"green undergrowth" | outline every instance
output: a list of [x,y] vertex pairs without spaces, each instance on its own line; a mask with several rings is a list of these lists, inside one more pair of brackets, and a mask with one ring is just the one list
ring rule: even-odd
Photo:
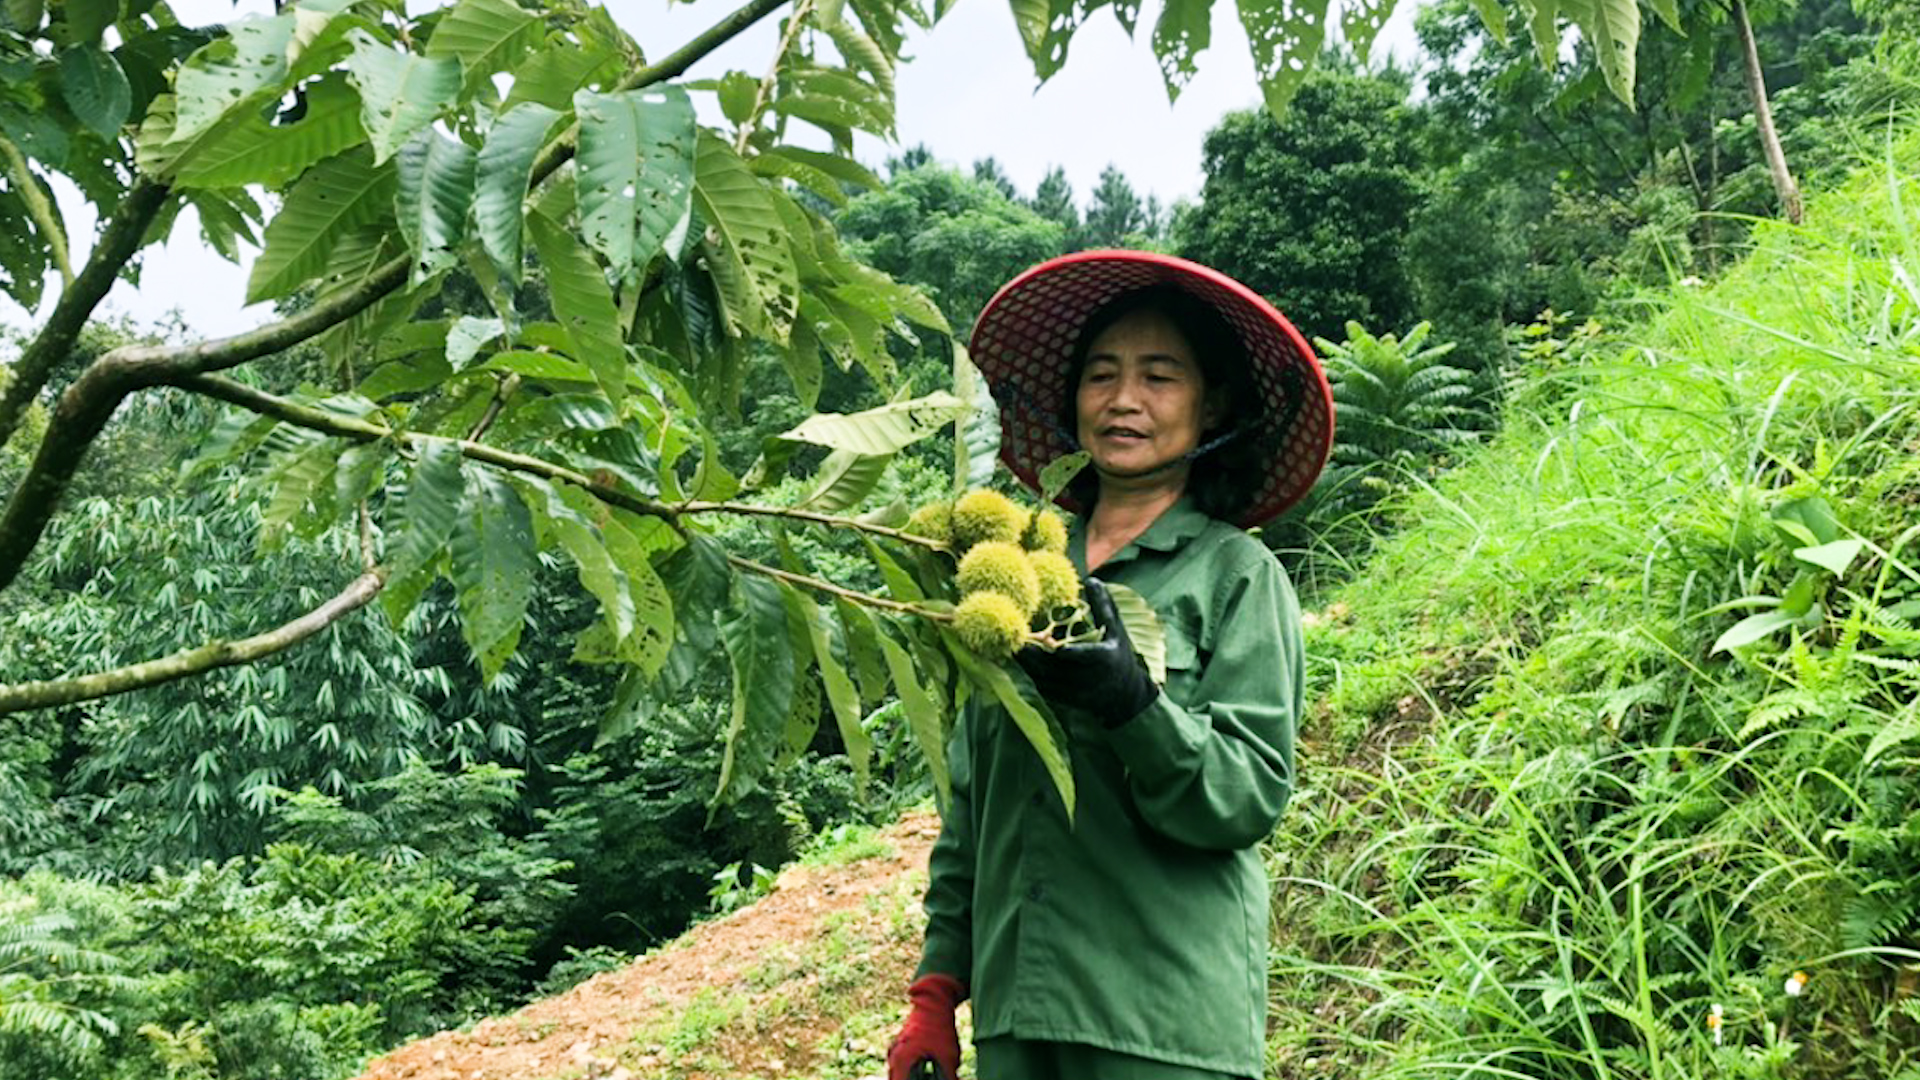
[[1920,138],[1906,136],[1843,188],[1811,202],[1805,227],[1763,222],[1748,260],[1717,283],[1680,282],[1582,349],[1536,358],[1510,381],[1502,433],[1469,461],[1398,508],[1399,528],[1308,628],[1314,678],[1301,790],[1270,852],[1276,891],[1270,1072],[1279,1076],[1461,1076],[1569,1078],[1920,1077],[1920,407]]

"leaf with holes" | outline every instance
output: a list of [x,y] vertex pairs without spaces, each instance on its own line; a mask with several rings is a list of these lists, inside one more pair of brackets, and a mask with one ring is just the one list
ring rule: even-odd
[[598,265],[573,236],[543,214],[535,213],[527,219],[542,264],[546,268],[550,295],[554,310],[573,344],[575,358],[587,364],[601,390],[617,410],[625,394],[625,350],[612,293]]
[[968,413],[972,407],[945,391],[938,391],[924,397],[885,405],[853,414],[819,413],[784,433],[783,437],[835,449],[870,455],[890,454],[939,431],[943,426]]
[[414,255],[410,278],[414,285],[457,264],[456,249],[465,237],[468,212],[473,200],[476,153],[463,142],[446,138],[430,128],[422,130],[403,147],[395,160],[398,184],[396,208],[400,229]]
[[218,137],[195,147],[189,155],[181,145],[170,159],[176,184],[192,187],[227,187],[255,184],[278,190],[295,179],[307,168],[362,141],[365,137],[360,121],[360,101],[342,74],[333,74],[306,87],[306,111],[297,123],[273,126],[253,112],[238,117],[232,126],[222,125]]
[[278,96],[292,75],[288,53],[295,46],[296,17],[290,12],[268,18],[250,17],[228,25],[226,35],[200,48],[182,64],[175,79],[176,116],[171,139],[177,142],[202,132],[230,113],[243,113],[260,100]]
[[529,103],[536,103],[559,110],[568,109],[576,92],[590,83],[612,77],[618,70],[619,56],[599,40],[582,43],[563,41],[551,43],[525,60],[514,71],[512,88],[502,107],[508,110]]
[[450,57],[430,58],[397,51],[358,27],[346,35],[353,48],[344,65],[362,98],[362,122],[374,151],[374,164],[382,164],[454,102],[462,85],[460,63]]
[[799,292],[798,278],[779,215],[761,183],[729,144],[703,129],[698,134],[694,189],[694,205],[716,238],[706,245],[710,269],[720,293],[726,317],[735,334],[760,334],[785,344],[797,309]]
[[288,195],[278,215],[267,225],[263,238],[264,248],[250,273],[247,295],[249,303],[282,297],[305,285],[327,266],[329,255],[343,233],[384,218],[393,211],[394,169],[375,165],[364,146],[314,165]]
[[721,774],[712,802],[714,807],[748,793],[773,763],[791,709],[795,678],[795,658],[788,632],[788,612],[780,589],[774,582],[755,576],[740,576],[735,583],[735,615],[719,626],[733,674],[732,707],[725,742]]
[[466,86],[473,87],[497,72],[511,69],[540,39],[542,29],[539,17],[508,0],[459,0],[440,20],[426,46],[425,55],[432,59],[451,58],[457,60],[463,69]]
[[696,117],[685,89],[672,86],[605,95],[582,89],[573,99],[580,126],[576,187],[582,234],[606,259],[615,276],[623,276],[635,264],[643,266],[664,247],[675,248],[674,237],[684,237],[691,215]]
[[1630,109],[1634,108],[1634,85],[1636,77],[1636,58],[1641,16],[1638,0],[1592,0],[1591,16],[1581,25],[1592,43],[1609,87],[1617,98]]
[[1239,13],[1251,47],[1256,71],[1268,109],[1276,113],[1284,110],[1320,51],[1325,38],[1329,0],[1238,0]]
[[1210,31],[1212,0],[1167,0],[1155,25],[1152,44],[1170,101],[1175,101],[1197,72],[1197,58],[1210,44]]
[[476,467],[466,470],[466,501],[448,543],[451,579],[454,583],[463,636],[481,670],[483,681],[490,684],[517,648],[537,566],[530,513],[511,486],[487,470]]
[[475,221],[481,243],[499,272],[517,285],[523,278],[523,205],[530,181],[533,163],[561,112],[537,103],[525,103],[508,110],[494,122],[479,153],[474,208]]

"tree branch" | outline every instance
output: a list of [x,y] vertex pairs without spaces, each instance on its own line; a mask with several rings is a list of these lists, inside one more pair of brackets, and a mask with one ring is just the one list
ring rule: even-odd
[[934,621],[951,622],[954,618],[952,613],[930,610],[919,605],[878,597],[832,583],[823,579],[790,572],[729,554],[729,563],[744,570],[845,599],[855,604],[926,618]]
[[[225,378],[203,374],[178,381],[177,386],[291,424],[330,435],[365,442],[390,440],[409,448],[428,436],[393,428],[290,401]],[[579,486],[604,502],[639,514],[674,521],[680,512],[677,506],[642,498],[601,483],[564,466],[469,440],[456,440],[456,444],[465,458],[508,470]]]
[[69,353],[80,332],[140,244],[144,234],[165,203],[170,191],[166,185],[142,181],[134,186],[100,236],[84,268],[62,294],[44,326],[21,355],[13,371],[13,378],[0,397],[0,446],[12,436],[27,408],[43,389],[54,364]]
[[733,502],[689,502],[677,505],[675,509],[682,514],[721,513],[749,516],[777,517],[845,528],[886,537],[900,542],[943,552],[951,550],[947,545],[900,529],[863,522],[853,518],[798,509]]
[[385,571],[377,569],[355,578],[343,591],[319,607],[275,629],[237,641],[214,641],[161,658],[69,679],[0,686],[0,716],[25,710],[77,703],[154,686],[220,668],[248,663],[288,649],[370,602],[384,586]]
[[[62,398],[33,463],[0,517],[0,590],[10,585],[37,543],[82,459],[122,400],[134,391],[162,384],[189,386],[194,376],[229,368],[307,340],[371,306],[406,280],[412,256],[404,254],[377,268],[360,287],[290,317],[232,337],[185,346],[133,346],[116,349],[95,361]],[[28,351],[0,406],[0,441],[4,439],[44,382],[53,357],[64,352],[134,249],[168,191],[164,185],[153,185],[153,206],[127,240],[127,252],[111,265],[97,295],[82,305],[87,289],[76,288],[64,296],[52,322]],[[657,64],[643,68],[622,81],[622,88],[640,88],[675,76],[789,0],[751,0]],[[529,188],[536,187],[571,157],[576,126],[547,147],[535,164]],[[71,333],[63,340],[49,339],[69,297],[75,298]],[[143,180],[126,201],[115,225],[134,219],[125,209],[135,205],[149,185]],[[105,235],[81,278],[84,283],[109,249]],[[33,356],[44,340],[50,343],[43,356]]]
[[34,176],[25,158],[13,142],[0,134],[0,156],[4,156],[6,164],[29,214],[40,229],[50,247],[53,260],[62,280],[63,288],[70,291],[75,280],[67,240],[56,212]]

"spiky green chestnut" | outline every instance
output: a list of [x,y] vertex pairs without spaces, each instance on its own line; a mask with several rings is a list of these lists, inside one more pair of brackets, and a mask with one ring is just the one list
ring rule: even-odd
[[953,544],[963,553],[979,543],[986,541],[999,541],[1017,544],[1026,524],[1027,512],[999,492],[988,489],[975,489],[964,494],[955,502],[951,514]]
[[990,539],[974,545],[960,561],[955,581],[963,597],[980,591],[995,591],[1011,599],[1021,608],[1023,620],[1037,609],[1041,598],[1041,583],[1027,553],[1015,544]]
[[1068,557],[1055,551],[1030,552],[1028,558],[1038,580],[1040,599],[1038,611],[1043,615],[1050,615],[1056,608],[1073,604],[1080,596],[1081,582],[1076,568]]
[[962,642],[978,654],[996,661],[1007,659],[1023,645],[1027,631],[1027,617],[1011,598],[990,589],[966,595],[955,610],[955,629]]
[[1068,531],[1065,521],[1055,512],[1045,507],[1034,511],[1021,537],[1021,545],[1030,552],[1048,551],[1064,554],[1068,543]]
[[943,501],[936,501],[922,506],[913,511],[905,525],[905,532],[945,544],[952,542],[952,505]]

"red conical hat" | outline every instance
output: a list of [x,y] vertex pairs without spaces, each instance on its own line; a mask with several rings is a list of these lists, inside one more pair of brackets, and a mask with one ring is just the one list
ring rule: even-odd
[[[1025,271],[994,295],[975,324],[970,345],[971,359],[988,381],[1000,406],[1002,460],[1030,487],[1039,490],[1038,474],[1045,465],[1080,448],[1060,421],[1069,394],[1068,371],[1081,331],[1090,317],[1117,296],[1153,285],[1173,285],[1212,305],[1240,337],[1252,366],[1252,383],[1262,399],[1260,430],[1244,434],[1272,449],[1264,480],[1237,523],[1246,528],[1273,518],[1303,497],[1312,488],[1332,449],[1334,409],[1325,374],[1307,342],[1279,311],[1248,287],[1210,268],[1172,256],[1131,250],[1095,250],[1058,257]],[[1070,509],[1079,509],[1065,493],[1060,501]]]

